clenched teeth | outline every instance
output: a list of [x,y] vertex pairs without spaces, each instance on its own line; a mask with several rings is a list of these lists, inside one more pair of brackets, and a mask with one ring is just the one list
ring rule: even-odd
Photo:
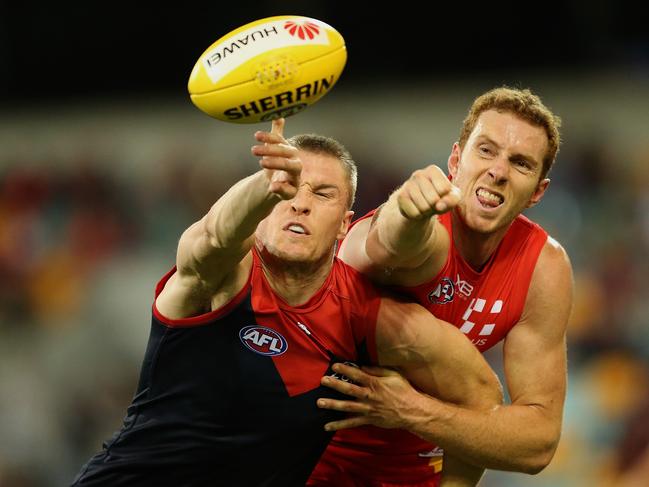
[[483,188],[481,188],[476,191],[477,195],[482,198],[489,200],[498,204],[502,203],[503,199],[502,197],[496,194],[494,194]]

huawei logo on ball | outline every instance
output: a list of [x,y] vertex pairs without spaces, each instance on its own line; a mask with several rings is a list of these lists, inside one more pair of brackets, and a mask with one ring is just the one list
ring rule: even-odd
[[320,28],[316,24],[307,21],[303,23],[300,23],[292,21],[287,21],[284,25],[284,29],[287,30],[290,35],[299,37],[300,39],[305,40],[308,36],[308,39],[313,39],[320,32]]

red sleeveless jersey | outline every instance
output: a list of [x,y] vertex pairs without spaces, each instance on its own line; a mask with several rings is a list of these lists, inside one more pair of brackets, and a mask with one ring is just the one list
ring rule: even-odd
[[[547,233],[537,224],[521,215],[514,220],[495,252],[480,272],[475,271],[460,255],[454,244],[451,220],[452,216],[450,212],[439,216],[439,220],[449,233],[451,242],[448,257],[441,271],[429,282],[413,287],[399,287],[399,292],[407,294],[437,317],[454,325],[464,332],[476,347],[483,352],[504,338],[521,317],[533,271],[540,253],[547,239]],[[387,482],[421,482],[427,479],[434,481],[436,475],[431,467],[442,454],[441,450],[416,436],[401,430],[389,430],[373,427],[364,427],[337,432],[323,457],[323,463],[340,463],[355,475]],[[362,218],[372,217],[374,210]]]
[[458,327],[482,353],[504,338],[521,317],[533,272],[539,255],[547,239],[547,233],[537,224],[521,215],[516,218],[493,254],[480,272],[475,271],[460,255],[454,245],[450,213],[440,215],[440,220],[451,236],[450,250],[446,263],[438,275],[429,282],[418,286],[402,289],[437,317]]

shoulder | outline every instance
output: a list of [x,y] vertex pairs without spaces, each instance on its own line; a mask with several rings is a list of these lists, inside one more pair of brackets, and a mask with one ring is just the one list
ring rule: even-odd
[[359,271],[369,274],[371,274],[373,269],[373,265],[366,252],[365,247],[366,240],[371,226],[372,219],[366,215],[360,219],[352,223],[345,238],[341,241],[337,252],[337,256],[348,265]]
[[510,245],[516,246],[521,244],[528,248],[534,248],[540,252],[548,237],[547,231],[540,225],[532,220],[521,214],[515,218],[507,233],[506,239],[508,239]]
[[561,319],[559,321],[565,324],[571,309],[573,281],[572,267],[566,250],[553,238],[548,236],[544,244],[534,269],[525,306],[523,319],[534,317],[534,321],[546,321],[550,317],[560,315]]
[[356,263],[358,257],[356,250],[359,244],[364,247],[367,236],[371,227],[372,223],[380,213],[381,206],[370,211],[352,222],[345,237],[340,243],[337,254],[342,259],[349,264],[357,268],[362,264],[362,262]]
[[555,279],[570,277],[572,276],[572,266],[568,254],[562,245],[555,239],[548,234],[541,251],[534,271],[533,279],[546,279],[554,277]]

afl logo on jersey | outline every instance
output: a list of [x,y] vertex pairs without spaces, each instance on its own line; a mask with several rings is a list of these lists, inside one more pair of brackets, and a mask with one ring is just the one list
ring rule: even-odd
[[242,328],[239,333],[240,340],[248,349],[258,354],[266,356],[274,356],[283,354],[287,350],[288,346],[287,342],[284,337],[272,329],[255,325]]
[[453,281],[447,277],[443,277],[433,291],[430,292],[428,296],[429,301],[435,304],[445,304],[452,301],[455,293],[455,289]]

